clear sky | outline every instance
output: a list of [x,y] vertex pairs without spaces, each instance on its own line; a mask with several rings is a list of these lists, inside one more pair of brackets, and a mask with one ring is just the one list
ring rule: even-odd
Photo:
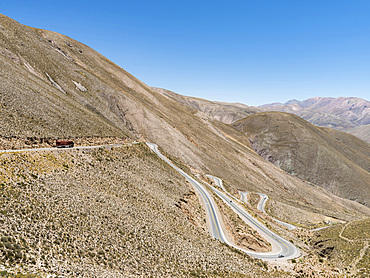
[[29,0],[0,0],[0,12],[26,25],[55,31],[69,36],[90,46],[150,86],[162,87],[182,94],[220,101],[241,102],[251,106],[274,102],[284,102],[293,98],[301,100],[317,96],[352,96],[370,99],[370,0],[350,0],[253,0],[208,1],[204,0],[117,0],[63,1]]

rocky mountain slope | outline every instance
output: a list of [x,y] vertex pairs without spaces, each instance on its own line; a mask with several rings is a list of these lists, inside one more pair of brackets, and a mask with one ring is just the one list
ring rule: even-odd
[[[325,133],[314,134],[301,140],[300,135],[306,134],[316,128],[307,122],[298,126],[293,122],[298,121],[298,117],[292,117],[282,114],[264,114],[268,115],[276,115],[277,123],[269,123],[257,120],[245,125],[249,120],[261,118],[251,116],[246,119],[236,120],[242,117],[261,112],[261,109],[248,107],[241,104],[231,104],[219,103],[191,97],[186,97],[164,89],[154,88],[159,92],[166,96],[192,108],[199,115],[230,124],[235,128],[246,133],[248,138],[252,143],[252,148],[264,157],[282,169],[303,179],[325,187],[335,194],[349,199],[358,201],[364,204],[369,204],[368,192],[369,192],[368,172],[370,168],[369,155],[369,145],[353,136],[327,128]],[[321,138],[325,144],[337,152],[341,152],[340,158],[331,156],[330,162],[336,161],[335,165],[331,165],[330,175],[328,167],[317,166],[327,164],[326,153],[320,154],[316,159],[318,164],[312,164],[306,157],[307,151],[317,153],[317,138]],[[353,172],[346,167],[347,171],[341,171],[339,165],[349,163],[358,169]],[[270,139],[263,136],[273,136],[275,145],[270,145]],[[312,100],[301,105],[307,107],[316,101]],[[269,134],[273,129],[269,130],[270,124],[275,125],[274,134]],[[361,110],[364,105],[358,104],[356,100],[357,105],[355,111]],[[355,188],[352,192],[353,176],[355,176],[356,184]],[[366,104],[362,119],[366,121]],[[291,101],[287,105],[297,105],[297,101]],[[281,104],[273,104],[272,107],[279,107]],[[336,117],[343,122],[347,120]],[[315,105],[319,107],[325,102]],[[295,154],[292,161],[292,151]],[[284,151],[279,147],[285,146]],[[300,146],[306,146],[305,150]],[[359,175],[353,174],[359,171]],[[318,168],[320,173],[316,172]]]
[[[270,191],[277,198],[282,198],[290,202],[298,199],[294,196],[308,190],[306,185],[267,163],[248,147],[248,141],[232,128],[218,122],[213,123],[200,115],[196,115],[194,110],[156,92],[107,59],[88,47],[63,35],[48,31],[26,27],[2,15],[1,20],[1,40],[0,47],[4,50],[0,56],[1,69],[5,73],[0,76],[1,80],[1,113],[8,116],[1,118],[1,136],[8,137],[15,136],[26,140],[28,136],[41,137],[52,137],[109,136],[129,137],[138,140],[147,140],[158,144],[171,155],[178,158],[198,171],[216,174],[234,186],[243,189],[257,189],[261,191]],[[322,202],[316,204],[316,198],[310,198],[309,202],[315,210],[319,208],[328,209],[336,214],[341,210],[333,207],[339,201],[333,199],[334,203]],[[310,188],[311,195],[322,194]],[[290,196],[285,195],[288,187]]]
[[370,206],[370,145],[352,135],[331,129],[316,127],[299,117],[292,114],[277,112],[258,113],[236,122],[232,126],[245,133],[256,152],[282,169],[291,174],[321,186],[339,196],[357,201],[366,205]]
[[[272,200],[288,208],[287,220],[315,224],[329,217],[344,220],[359,219],[370,215],[370,209],[358,203],[338,197],[327,191],[287,174],[259,156],[251,147],[244,134],[190,107],[165,96],[149,87],[101,55],[85,45],[65,36],[49,31],[26,27],[7,17],[0,15],[0,142],[1,146],[25,146],[32,142],[48,144],[57,138],[73,138],[85,142],[82,138],[109,137],[118,138],[122,141],[146,141],[157,143],[167,155],[187,165],[193,174],[212,174],[222,178],[236,197],[239,190],[267,193]],[[208,234],[193,232],[195,228],[182,223],[186,209],[172,207],[189,188],[185,183],[176,179],[173,186],[173,171],[159,163],[148,152],[131,150],[130,154],[118,153],[98,154],[91,156],[84,153],[57,155],[47,153],[44,157],[59,165],[57,171],[47,171],[49,161],[26,155],[23,161],[16,156],[7,155],[0,169],[3,173],[3,212],[7,215],[3,221],[18,221],[28,227],[30,234],[18,229],[17,225],[4,227],[1,234],[12,239],[8,245],[3,244],[3,256],[20,254],[23,260],[22,238],[35,245],[27,258],[35,258],[35,268],[52,270],[59,274],[65,270],[75,275],[77,267],[82,271],[93,269],[90,276],[123,275],[130,272],[138,277],[147,271],[140,262],[141,254],[150,262],[159,261],[158,273],[165,273],[169,276],[189,276],[190,267],[197,271],[195,275],[209,275],[206,269],[214,269],[216,276],[254,276],[237,262],[245,256],[239,254],[224,268],[210,261],[208,246],[213,246],[223,259],[233,256],[230,250],[220,243],[210,240]],[[60,211],[63,227],[58,226],[48,237],[48,233],[37,233],[40,225],[48,231],[54,227],[46,227],[49,220],[54,218],[53,209]],[[110,234],[110,238],[103,236],[100,242],[85,238],[88,230],[94,230],[92,234]],[[193,254],[185,246],[179,250],[167,250],[179,245],[188,245],[190,249],[194,242],[199,260],[192,258]],[[178,258],[174,262],[180,264],[169,268],[164,267],[168,261],[167,252]],[[132,251],[132,257],[126,259],[130,266],[120,264],[122,257],[131,254],[119,252],[127,249]],[[81,240],[86,241],[86,247],[92,254],[81,253],[77,246]],[[127,224],[121,238],[115,227]],[[98,193],[101,189],[110,201],[106,204]],[[156,245],[153,238],[159,234],[162,245]],[[157,226],[150,221],[150,216],[163,224]],[[60,237],[63,238],[62,247],[54,246]],[[31,172],[39,166],[45,167],[40,173]],[[127,223],[122,221],[122,217],[132,212],[133,216],[128,216]],[[187,241],[185,234],[193,234],[194,240]],[[64,234],[71,229],[71,238],[64,239]],[[264,275],[261,265],[255,276]],[[81,228],[82,233],[72,229],[73,225]],[[31,168],[15,168],[24,163]],[[155,173],[158,168],[160,178],[148,174]],[[65,156],[66,166],[58,164]],[[81,223],[83,217],[88,217],[90,222]],[[49,258],[53,267],[45,266]],[[84,212],[81,208],[90,208],[91,203],[91,211]],[[150,204],[146,204],[144,199],[149,196]],[[152,191],[159,191],[158,195],[150,195]],[[136,191],[143,193],[143,197],[137,196]],[[138,160],[129,163],[136,155]],[[195,207],[200,205],[195,197]],[[62,260],[71,254],[67,262]],[[123,209],[129,203],[131,208]],[[252,261],[248,266],[254,269]],[[126,165],[122,158],[129,160]],[[113,219],[111,213],[118,217]]]
[[238,120],[246,117],[255,113],[263,111],[263,109],[256,107],[251,107],[244,104],[238,103],[225,103],[213,101],[192,97],[184,96],[165,89],[157,88],[153,87],[152,89],[160,93],[169,98],[188,106],[213,119],[215,119],[223,123],[230,124]]
[[310,99],[304,101],[292,100],[285,103],[275,103],[263,105],[259,107],[252,107],[239,103],[223,103],[185,96],[180,95],[168,90],[157,88],[153,89],[170,98],[188,106],[211,118],[215,119],[224,123],[229,124],[233,123],[255,113],[266,111],[280,111],[295,114],[315,125],[339,130],[350,133],[363,140],[370,143],[370,124],[368,123],[370,118],[370,102],[359,98],[322,98],[318,97]]
[[350,97],[328,98],[330,97],[315,97],[304,101],[292,100],[285,103],[276,103],[263,105],[261,108],[271,111],[278,111],[296,114],[309,122],[318,126],[332,128],[351,133],[363,140],[369,142],[370,130],[370,102],[366,100],[358,98]]
[[348,132],[369,143],[370,143],[370,125],[363,125],[365,126],[360,126],[353,128],[351,128]]

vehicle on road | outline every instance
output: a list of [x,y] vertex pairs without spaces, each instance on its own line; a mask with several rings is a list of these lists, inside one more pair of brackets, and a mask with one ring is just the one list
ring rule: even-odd
[[280,258],[284,257],[284,255],[280,254],[277,256]]
[[70,140],[57,140],[56,143],[56,147],[59,148],[73,148],[74,146],[74,142]]

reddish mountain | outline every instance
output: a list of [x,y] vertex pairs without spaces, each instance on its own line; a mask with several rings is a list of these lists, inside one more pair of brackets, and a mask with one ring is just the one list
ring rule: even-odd
[[259,107],[269,111],[278,111],[292,113],[299,116],[313,124],[323,127],[327,127],[351,133],[363,140],[370,142],[370,102],[361,98],[347,97],[332,98],[326,97],[315,97],[303,101],[293,100],[287,102],[283,104],[279,103],[267,104]]

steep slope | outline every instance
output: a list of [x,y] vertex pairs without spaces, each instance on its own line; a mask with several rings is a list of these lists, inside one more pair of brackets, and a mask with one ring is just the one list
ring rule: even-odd
[[330,97],[317,97],[302,101],[294,100],[289,101],[283,104],[281,103],[277,103],[262,105],[261,108],[271,111],[278,111],[296,114],[311,123],[323,127],[327,127],[349,132],[355,135],[361,139],[369,142],[368,133],[355,128],[368,125],[370,122],[370,102],[366,100],[358,98],[350,97],[328,98]]
[[[218,121],[214,121],[204,113],[199,113],[194,109],[158,93],[92,49],[70,38],[53,32],[26,27],[4,16],[0,16],[0,66],[2,73],[0,77],[0,113],[6,117],[0,119],[0,143],[15,137],[20,141],[28,141],[27,137],[43,138],[112,136],[156,143],[172,158],[188,165],[193,174],[212,174],[222,178],[227,186],[237,196],[238,190],[264,192],[273,200],[289,208],[288,220],[297,221],[298,217],[295,213],[299,207],[300,214],[299,221],[307,223],[317,223],[329,217],[345,220],[357,219],[370,215],[370,209],[357,203],[337,197],[331,193],[288,174],[263,159],[251,148],[243,133],[236,130]],[[137,173],[153,191],[161,182],[157,179],[149,179],[142,171]],[[148,207],[137,204],[132,209],[144,215]],[[76,174],[73,184],[85,180],[85,174]],[[166,192],[155,200],[154,206],[162,207],[160,199],[167,193]],[[177,229],[174,222],[169,222],[167,229]],[[92,172],[96,165],[95,161],[88,161]],[[99,179],[102,185],[109,184],[109,179]],[[123,194],[126,199],[134,198],[133,194]],[[126,172],[124,165],[120,164],[119,171]],[[154,172],[156,167],[147,167],[149,171]],[[137,230],[142,229],[144,225],[133,228]],[[153,226],[145,230],[150,234]],[[138,249],[143,248],[139,245],[134,245]],[[172,187],[163,186],[170,191]],[[167,237],[176,237],[173,233]],[[111,158],[102,157],[103,161]],[[163,180],[167,178],[163,173]]]
[[264,110],[257,107],[251,107],[244,104],[238,103],[225,103],[207,100],[193,97],[183,96],[168,90],[153,87],[152,89],[162,94],[167,97],[179,102],[192,108],[212,118],[224,123],[229,124],[253,114]]
[[[1,136],[18,136],[22,137],[31,136],[84,136],[101,134],[126,136],[128,132],[120,114],[117,107],[112,107],[111,111],[101,104],[109,97],[105,89],[112,91],[112,89],[98,81],[97,77],[88,78],[92,74],[83,70],[69,54],[53,42],[48,42],[36,30],[25,27],[1,15],[0,36],[0,54],[1,85]],[[73,82],[84,83],[86,87],[80,86],[79,90]],[[80,52],[88,48],[78,43]],[[69,52],[76,52],[83,55],[73,48]],[[89,86],[94,86],[94,90],[89,90]],[[112,106],[116,99],[111,99]],[[89,79],[89,84],[83,81]],[[118,93],[116,98],[120,97]]]
[[96,136],[118,136],[150,141],[156,143],[172,156],[178,158],[197,171],[216,174],[235,187],[244,190],[257,190],[261,192],[272,192],[271,197],[318,212],[345,219],[352,219],[370,211],[353,203],[347,203],[331,195],[324,194],[318,189],[307,188],[306,184],[288,175],[267,163],[245,144],[239,142],[242,134],[218,122],[214,124],[206,117],[196,114],[196,111],[153,90],[101,55],[88,47],[68,37],[49,31],[26,27],[5,16],[1,16],[0,48],[4,50],[0,56],[2,73],[1,77],[1,114],[8,115],[6,120],[2,118],[0,136],[7,137],[16,136],[20,139],[30,137],[73,137]]
[[248,137],[253,148],[266,159],[291,174],[321,186],[339,196],[357,201],[370,206],[370,145],[352,135],[331,129],[319,128],[292,114],[277,112],[265,112],[255,114],[231,125],[244,132]]
[[[270,277],[282,273],[264,272],[261,262],[249,261],[245,256],[210,238],[204,230],[204,214],[198,200],[182,179],[141,145],[136,148],[107,150],[35,153],[27,155],[2,154],[0,171],[1,211],[1,244],[1,260],[7,264],[16,260],[29,269],[51,271],[73,277],[86,275],[104,277],[155,275],[162,276],[245,276]],[[238,190],[264,192],[279,206],[286,208],[284,220],[314,224],[330,217],[345,220],[359,219],[370,215],[370,209],[357,203],[337,197],[331,193],[288,174],[261,158],[250,146],[244,134],[184,104],[164,96],[141,82],[90,48],[70,38],[53,32],[26,27],[4,16],[0,16],[0,114],[0,145],[9,147],[14,139],[20,147],[28,141],[48,143],[43,138],[78,138],[77,142],[87,142],[97,137],[112,137],[122,142],[126,139],[155,142],[174,160],[187,164],[192,174],[213,174],[220,177],[233,194],[238,195]]]
[[204,115],[224,123],[230,124],[258,112],[271,111],[280,111],[295,114],[317,126],[326,127],[348,132],[365,141],[370,143],[369,117],[370,113],[369,109],[370,105],[369,101],[357,98],[322,98],[318,97],[302,101],[296,100],[291,100],[285,103],[274,103],[263,105],[259,107],[252,107],[239,103],[224,103],[179,95],[171,91],[159,88],[151,88],[163,95],[198,111]]
[[366,125],[360,126],[353,128],[349,129],[348,132],[369,143],[370,143],[370,124]]

